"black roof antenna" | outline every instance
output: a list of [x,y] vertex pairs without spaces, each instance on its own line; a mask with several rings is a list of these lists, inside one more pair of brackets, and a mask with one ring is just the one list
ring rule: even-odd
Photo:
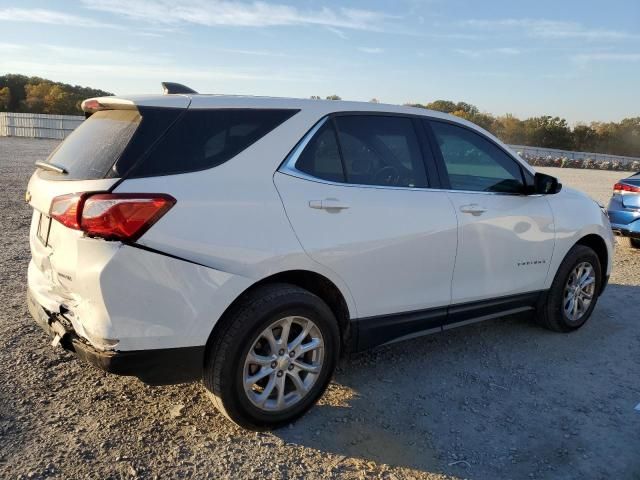
[[172,82],[163,82],[161,83],[163,90],[163,94],[197,94],[198,92],[184,85],[178,83]]

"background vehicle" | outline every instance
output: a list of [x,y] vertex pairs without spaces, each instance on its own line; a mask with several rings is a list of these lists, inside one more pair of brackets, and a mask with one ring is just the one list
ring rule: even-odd
[[608,214],[613,229],[617,234],[627,238],[630,246],[634,248],[640,248],[640,172],[621,180],[614,185],[613,192],[608,208]]
[[170,86],[168,96],[103,97],[83,102],[90,116],[34,173],[26,195],[34,210],[30,239],[33,258],[29,267],[29,309],[36,320],[64,347],[105,370],[160,384],[202,379],[219,409],[235,422],[250,428],[268,428],[289,422],[305,412],[326,389],[340,351],[368,348],[498,316],[535,311],[542,324],[556,331],[571,331],[586,323],[607,281],[612,259],[612,232],[606,216],[587,195],[560,186],[555,178],[535,172],[495,138],[467,121],[429,110],[367,103],[198,95],[179,86]]

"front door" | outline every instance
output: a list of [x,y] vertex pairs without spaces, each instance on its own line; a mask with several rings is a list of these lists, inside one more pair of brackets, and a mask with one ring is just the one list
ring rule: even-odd
[[516,160],[491,140],[470,129],[447,122],[430,121],[431,127],[449,183],[448,195],[459,218],[458,248],[452,286],[452,304],[458,304],[538,291],[543,289],[553,252],[555,235],[552,212],[546,198],[540,195],[525,195],[523,169]]

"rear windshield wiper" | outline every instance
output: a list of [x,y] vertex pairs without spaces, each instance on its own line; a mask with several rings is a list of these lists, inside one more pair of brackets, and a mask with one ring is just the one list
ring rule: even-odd
[[50,163],[48,163],[44,161],[36,161],[35,163],[36,167],[62,174],[68,174],[68,171],[64,168],[60,166]]

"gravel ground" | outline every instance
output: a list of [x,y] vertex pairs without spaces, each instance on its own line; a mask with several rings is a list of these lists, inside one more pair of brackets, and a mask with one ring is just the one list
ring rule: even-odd
[[[640,412],[633,409],[640,401],[640,330],[637,313],[640,296],[640,254],[626,246],[618,247],[611,283],[588,324],[578,332],[558,335],[539,328],[523,317],[486,322],[344,358],[330,387],[318,406],[293,426],[271,433],[257,434],[237,428],[216,412],[199,384],[150,388],[134,379],[111,376],[79,363],[72,355],[50,348],[47,337],[31,321],[25,305],[26,268],[29,258],[27,237],[30,213],[22,198],[35,160],[44,158],[57,143],[49,141],[0,138],[0,213],[2,278],[0,324],[0,478],[167,478],[201,477],[222,478],[480,478],[613,478],[640,479]],[[588,192],[606,204],[613,182],[625,174],[615,172],[545,169],[566,183]]]

